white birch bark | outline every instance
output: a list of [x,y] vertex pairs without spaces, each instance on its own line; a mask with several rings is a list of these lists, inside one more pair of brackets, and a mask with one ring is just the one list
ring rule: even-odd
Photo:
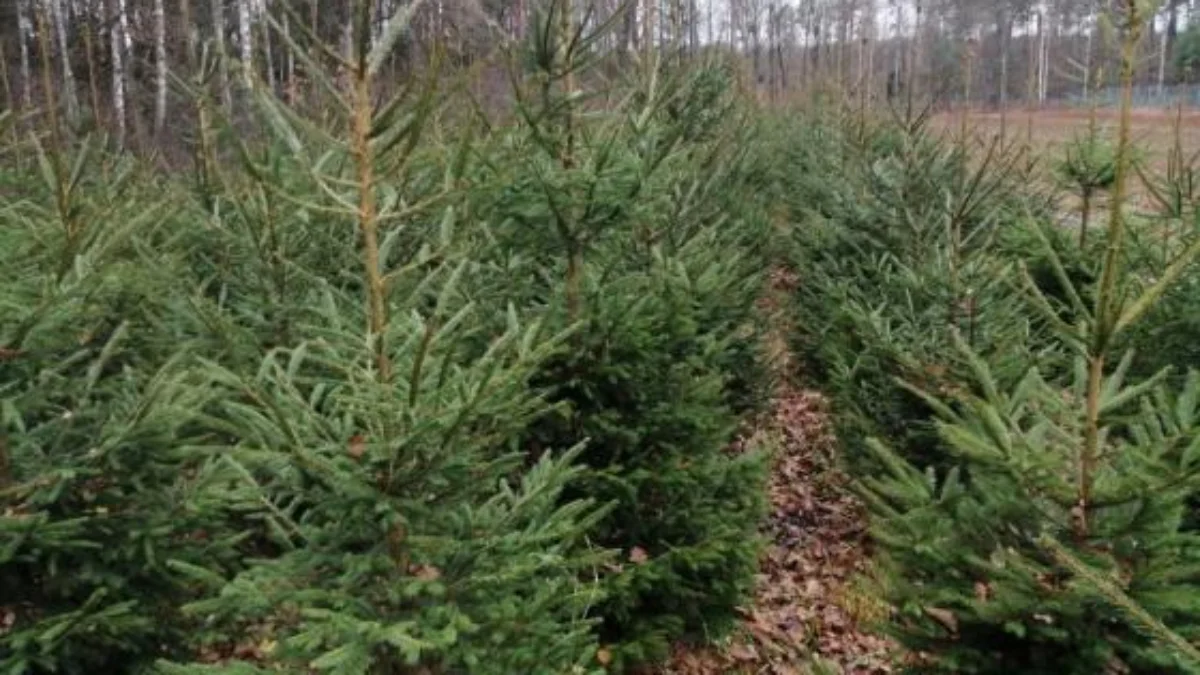
[[237,4],[239,28],[239,41],[241,65],[246,86],[251,88],[253,81],[253,35],[249,0],[238,0]]
[[180,8],[180,25],[185,36],[185,55],[186,63],[189,69],[194,68],[197,55],[196,50],[196,45],[198,40],[198,36],[197,32],[198,28],[197,22],[193,21],[190,0],[179,0]]
[[1161,99],[1165,92],[1165,82],[1166,66],[1168,47],[1168,33],[1164,30],[1161,35],[1158,57],[1158,64],[1157,85],[1158,95]]
[[67,17],[61,0],[49,0],[50,7],[60,54],[60,63],[62,71],[62,85],[67,112],[67,119],[72,125],[78,122],[78,101],[76,93],[76,85],[71,65],[67,29]]
[[868,0],[868,20],[866,25],[867,55],[867,64],[865,70],[866,106],[869,108],[873,106],[877,91],[875,87],[875,55],[878,36],[875,0]]
[[892,38],[894,42],[893,50],[892,77],[892,96],[898,96],[900,85],[902,79],[902,12],[896,0],[892,0],[892,8],[894,19],[892,29]]
[[1039,80],[1038,99],[1040,103],[1044,104],[1047,98],[1048,91],[1050,35],[1053,31],[1054,24],[1049,23],[1050,19],[1046,19],[1044,14],[1039,13],[1039,36],[1040,40],[1039,61]]
[[907,88],[909,110],[914,110],[913,105],[914,97],[925,94],[923,70],[924,46],[924,35],[926,28],[926,24],[928,20],[922,0],[914,0],[914,12],[912,32],[912,49],[909,61],[909,72]]
[[1083,76],[1082,90],[1083,100],[1086,101],[1089,99],[1090,91],[1093,44],[1093,38],[1095,27],[1090,25],[1087,30],[1085,49],[1084,71]]
[[856,43],[856,56],[857,64],[855,78],[855,87],[861,96],[866,87],[866,45],[867,41],[865,24],[870,12],[868,7],[866,15],[862,18],[852,15],[851,22],[850,39]]
[[112,64],[112,91],[114,114],[117,125],[117,147],[124,147],[127,135],[127,127],[125,97],[125,74],[124,59],[125,43],[122,37],[122,28],[124,16],[124,0],[111,0],[110,41]]
[[133,50],[132,32],[130,28],[129,14],[126,2],[126,0],[119,0],[119,24],[125,50],[127,54],[132,54]]
[[[270,23],[264,19],[262,22],[263,27],[262,32],[263,48],[265,57],[265,64],[268,87],[272,92],[276,92],[276,83],[274,61],[274,56],[272,52],[271,33]],[[269,0],[264,0],[259,8],[264,17],[270,10]]]
[[295,60],[293,52],[291,48],[290,17],[289,13],[284,13],[283,18],[283,29],[285,38],[285,42],[288,46],[285,50],[284,89],[287,91],[289,103],[294,103],[296,99],[295,84]]
[[706,38],[709,43],[713,43],[717,41],[717,37],[715,32],[714,17],[714,0],[707,0],[706,9],[707,31]]
[[157,139],[161,134],[165,123],[167,99],[167,64],[166,41],[166,21],[164,0],[154,0],[154,30],[155,34],[156,88],[154,126],[154,134]]
[[218,73],[221,98],[224,106],[228,111],[232,106],[230,83],[228,69],[226,63],[226,27],[223,0],[212,0],[211,4],[214,39],[218,62]]
[[17,29],[21,77],[22,81],[22,100],[24,108],[28,110],[33,107],[32,86],[32,74],[30,62],[30,51],[28,41],[28,34],[32,27],[24,11],[25,0],[15,0],[18,23],[18,31]]

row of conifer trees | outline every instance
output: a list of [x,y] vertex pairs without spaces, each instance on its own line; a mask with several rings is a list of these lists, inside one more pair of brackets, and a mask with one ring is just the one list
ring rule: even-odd
[[8,673],[223,672],[438,673],[559,673],[619,670],[662,657],[677,640],[706,639],[729,627],[757,568],[757,529],[764,507],[765,451],[729,451],[740,423],[762,407],[768,389],[754,304],[767,269],[771,168],[731,66],[665,59],[628,66],[619,81],[602,81],[593,39],[551,6],[512,57],[513,103],[501,122],[487,117],[445,71],[397,88],[375,77],[397,29],[371,41],[373,2],[362,2],[353,58],[347,62],[296,37],[295,56],[327,94],[323,117],[297,113],[260,86],[241,91],[238,120],[222,118],[204,74],[177,84],[195,98],[191,170],[160,172],[152,162],[106,152],[103,139],[74,136],[55,121],[8,118],[0,190],[0,671]]
[[[485,112],[447,71],[433,70],[399,87],[378,74],[404,22],[372,37],[374,3],[362,1],[350,59],[297,35],[289,48],[324,97],[293,109],[259,85],[239,91],[234,120],[214,104],[215,54],[180,88],[195,102],[189,171],[165,171],[63,127],[52,109],[37,119],[1,117],[0,210],[0,668],[5,672],[618,673],[664,657],[676,641],[711,639],[731,627],[755,577],[769,448],[730,449],[740,424],[762,409],[773,383],[759,346],[765,322],[755,304],[773,264],[792,264],[800,279],[790,318],[805,372],[831,397],[848,466],[874,516],[877,592],[914,672],[1193,673],[1200,620],[1200,548],[1195,515],[1200,487],[1200,382],[1194,368],[1196,169],[1177,149],[1165,175],[1138,175],[1164,206],[1160,215],[1132,217],[1123,207],[1134,175],[1127,115],[1110,153],[1090,133],[1061,172],[1079,187],[1107,191],[1110,208],[1090,238],[1057,227],[1061,205],[1018,140],[941,137],[913,110],[888,121],[823,105],[770,124],[741,91],[733,63],[660,54],[611,67],[595,39],[549,2],[526,43],[512,47],[510,107]],[[1132,0],[1116,16],[1128,84],[1144,16]]]
[[[969,118],[938,131],[920,111],[900,111],[883,123],[855,114],[845,123],[810,122],[791,144],[785,180],[795,222],[793,260],[806,279],[797,296],[796,349],[833,403],[845,455],[870,510],[878,557],[870,581],[890,615],[885,627],[907,651],[906,666],[914,672],[979,673],[1192,673],[1200,668],[1200,537],[1196,516],[1200,484],[1200,380],[1194,355],[1200,200],[1194,186],[1200,167],[1182,151],[1179,130],[1165,166],[1140,163],[1130,124],[1130,90],[1137,46],[1148,20],[1144,3],[1133,0],[1112,7],[1126,95],[1119,124],[1107,131],[1094,124],[1067,145],[1065,158],[1047,167],[1024,135],[994,136],[973,133]],[[1127,198],[1134,189],[1154,199],[1155,211],[1134,211]],[[1062,198],[1064,190],[1082,194],[1081,212]]]

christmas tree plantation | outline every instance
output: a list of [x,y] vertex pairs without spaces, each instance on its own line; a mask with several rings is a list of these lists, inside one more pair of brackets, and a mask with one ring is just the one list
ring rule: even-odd
[[[1187,330],[1156,307],[1163,296],[1182,302],[1175,285],[1192,277],[1200,244],[1190,231],[1153,256],[1145,224],[1125,204],[1134,177],[1129,95],[1138,41],[1149,19],[1143,2],[1117,2],[1110,17],[1119,37],[1125,97],[1109,169],[1114,173],[1086,190],[1112,186],[1104,230],[1090,235],[1059,227],[1056,202],[1028,186],[1037,179],[1029,148],[999,139],[937,138],[922,119],[878,126],[867,119],[832,125],[822,122],[790,151],[802,193],[792,212],[809,228],[796,228],[796,260],[811,282],[798,293],[800,345],[832,399],[861,494],[870,508],[878,554],[873,577],[892,614],[882,627],[909,652],[899,663],[908,672],[983,673],[1189,673],[1200,667],[1195,643],[1200,612],[1200,542],[1194,528],[1199,481],[1195,408],[1200,382],[1177,341]],[[820,168],[832,166],[840,179],[822,181]]]
[[[0,196],[0,665],[8,673],[109,672],[553,673],[622,671],[663,656],[676,641],[712,639],[731,626],[756,572],[766,456],[728,452],[740,422],[760,409],[770,386],[758,347],[761,321],[753,307],[767,268],[767,154],[736,93],[731,69],[716,61],[630,74],[625,102],[589,112],[556,78],[589,76],[587,53],[556,47],[560,16],[549,10],[530,47],[534,72],[516,72],[515,123],[485,129],[433,75],[402,92],[384,93],[366,33],[354,35],[354,64],[324,116],[303,114],[254,82],[237,99],[237,121],[200,113],[192,147],[195,172],[160,172],[104,149],[104,139],[55,134],[23,138],[18,152],[37,159],[4,177],[23,189]],[[188,84],[200,112],[216,108],[206,80]],[[315,78],[328,66],[300,51]],[[373,4],[360,3],[365,30]]]

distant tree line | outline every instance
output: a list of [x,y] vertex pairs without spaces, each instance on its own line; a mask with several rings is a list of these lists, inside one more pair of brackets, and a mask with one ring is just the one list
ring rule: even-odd
[[[1039,104],[1069,96],[1084,98],[1113,82],[1116,54],[1106,27],[1110,0],[576,0],[577,26],[611,26],[595,48],[617,57],[668,48],[686,56],[717,47],[741,55],[761,96],[783,98],[818,84],[842,87],[873,102],[901,94],[994,106]],[[121,144],[160,141],[168,125],[191,109],[186,100],[174,94],[173,81],[187,82],[202,74],[227,106],[235,99],[238,77],[256,77],[293,101],[306,99],[312,85],[292,47],[320,43],[349,50],[351,0],[7,0],[0,4],[0,75],[5,105],[16,110],[42,109],[49,99],[71,125],[103,127]],[[543,0],[371,0],[377,3],[375,34],[382,35],[389,16],[411,11],[412,23],[389,65],[399,78],[432,62],[461,67],[485,62],[501,46],[526,39]],[[1200,60],[1200,42],[1186,28],[1196,0],[1161,0],[1143,45],[1135,82],[1164,87],[1193,78]],[[476,78],[481,86],[505,80],[497,71],[480,68]]]

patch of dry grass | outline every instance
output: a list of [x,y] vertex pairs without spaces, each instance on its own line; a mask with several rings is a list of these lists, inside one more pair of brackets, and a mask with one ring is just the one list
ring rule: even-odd
[[[1086,133],[1091,112],[1083,108],[1047,108],[1035,110],[1015,109],[1008,112],[1006,121],[999,112],[968,111],[967,116],[969,129],[975,138],[982,142],[1004,131],[1007,138],[1016,143],[1026,143],[1040,163],[1047,184],[1053,180],[1048,171],[1052,161],[1061,158],[1064,145],[1073,138]],[[1165,172],[1168,154],[1175,141],[1174,127],[1178,110],[1165,108],[1141,108],[1132,112],[1132,137],[1136,154],[1150,172]],[[1180,141],[1185,154],[1200,153],[1200,110],[1184,109],[1180,121]],[[959,134],[963,113],[956,111],[934,116],[933,123],[935,128],[950,134]],[[1101,134],[1110,135],[1115,143],[1118,116],[1116,110],[1100,109],[1095,114]],[[1131,198],[1135,208],[1152,208],[1149,196],[1137,177],[1131,183]]]

